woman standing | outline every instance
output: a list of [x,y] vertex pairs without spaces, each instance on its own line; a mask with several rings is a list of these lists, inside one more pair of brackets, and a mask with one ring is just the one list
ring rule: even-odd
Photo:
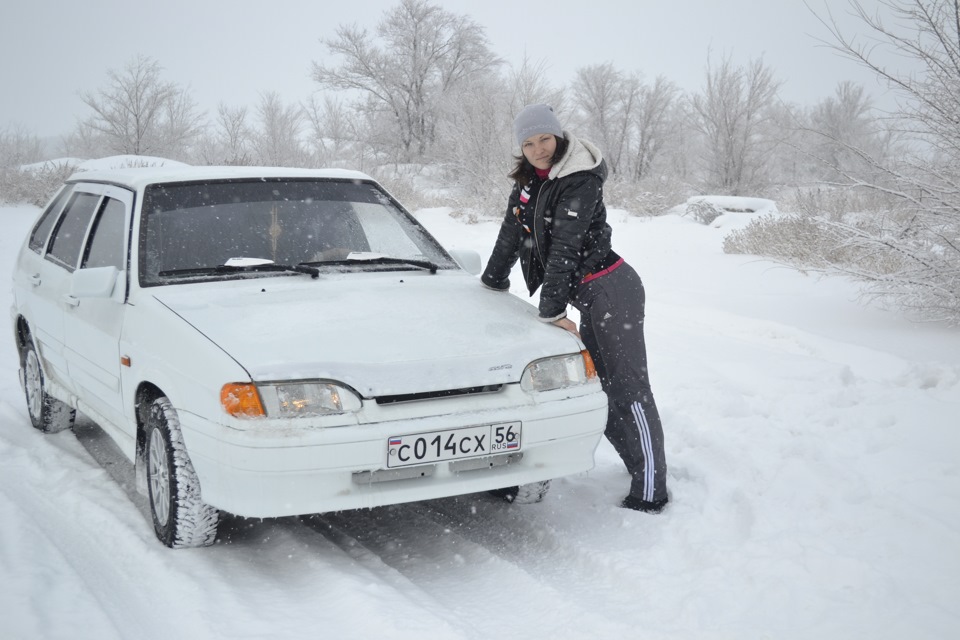
[[[649,383],[643,328],[645,295],[639,275],[611,248],[612,228],[607,224],[602,188],[607,175],[606,164],[595,145],[564,132],[550,105],[538,104],[525,107],[516,117],[513,130],[522,153],[509,177],[515,182],[494,249],[481,280],[486,287],[501,291],[509,290],[509,274],[518,259],[531,297],[540,287],[539,318],[580,336],[593,359],[610,404],[605,434],[624,462],[633,480],[621,507],[657,514],[667,505],[666,467],[662,426]],[[565,316],[568,302],[581,312],[580,330]]]

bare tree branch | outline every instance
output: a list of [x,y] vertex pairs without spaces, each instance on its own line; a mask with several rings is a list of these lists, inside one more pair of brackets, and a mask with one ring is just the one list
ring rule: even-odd
[[339,67],[313,63],[313,79],[324,87],[358,92],[367,99],[355,105],[360,110],[381,110],[390,114],[403,149],[404,159],[423,158],[434,142],[439,118],[437,107],[446,93],[470,79],[495,69],[501,62],[489,49],[482,27],[465,16],[458,16],[424,0],[401,0],[399,5],[386,13],[376,29],[377,41],[366,31],[356,26],[340,26],[335,39],[324,41],[330,53],[341,59]]

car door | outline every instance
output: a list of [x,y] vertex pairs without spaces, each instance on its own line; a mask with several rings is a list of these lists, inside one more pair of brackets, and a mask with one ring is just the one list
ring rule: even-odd
[[[73,190],[62,212],[55,220],[48,240],[37,239],[41,253],[40,259],[35,259],[26,252],[27,259],[21,266],[29,283],[29,319],[31,330],[45,364],[46,374],[71,391],[76,390],[70,378],[65,350],[65,333],[64,314],[69,306],[66,300],[69,290],[71,276],[77,265],[89,225],[102,197],[102,187],[87,188],[77,185]],[[40,230],[45,221],[41,220],[34,235]]]
[[64,329],[65,353],[71,378],[87,407],[114,425],[122,427],[123,419],[119,343],[125,308],[130,228],[134,197],[132,192],[115,186],[104,186],[102,198],[93,217],[80,257],[79,268],[71,276],[70,287],[64,299],[66,308]]

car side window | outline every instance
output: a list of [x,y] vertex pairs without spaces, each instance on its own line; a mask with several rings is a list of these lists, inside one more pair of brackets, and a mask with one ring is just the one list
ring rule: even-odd
[[77,193],[71,199],[52,234],[47,255],[48,258],[72,271],[76,268],[88,226],[100,200],[100,196],[87,193]]
[[104,198],[104,203],[91,231],[86,253],[80,268],[91,268],[109,266],[113,266],[122,271],[124,267],[124,261],[123,257],[126,207],[123,202],[112,198]]
[[31,234],[28,245],[30,249],[37,253],[42,253],[45,246],[51,230],[56,222],[59,214],[63,207],[64,203],[72,192],[73,187],[68,185],[59,192],[56,197],[48,206],[42,214],[35,225]]

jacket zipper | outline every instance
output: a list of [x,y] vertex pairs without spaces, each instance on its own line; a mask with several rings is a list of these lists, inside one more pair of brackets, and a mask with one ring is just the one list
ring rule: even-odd
[[537,200],[534,211],[533,226],[534,243],[543,268],[545,273],[546,267],[546,263],[543,256],[537,232],[537,214],[540,208],[543,189],[547,183],[545,180],[538,189]]

